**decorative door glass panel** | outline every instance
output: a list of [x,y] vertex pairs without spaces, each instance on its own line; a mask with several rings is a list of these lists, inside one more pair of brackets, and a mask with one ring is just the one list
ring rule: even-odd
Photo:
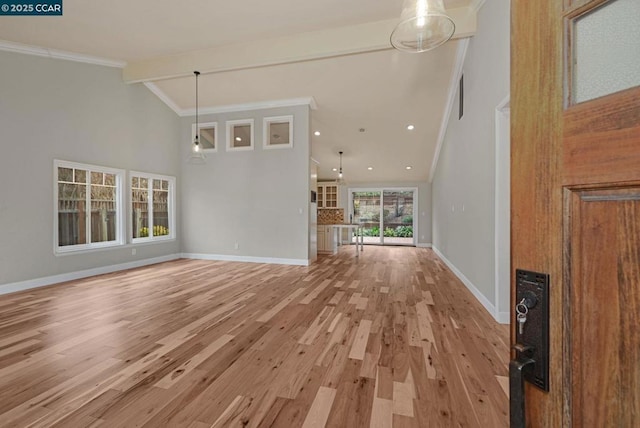
[[325,185],[324,205],[325,208],[337,208],[338,204],[338,189],[336,185]]
[[611,0],[598,8],[574,20],[572,30],[573,42],[572,99],[573,103],[583,102],[640,85],[640,26],[638,20],[640,16],[640,0]]

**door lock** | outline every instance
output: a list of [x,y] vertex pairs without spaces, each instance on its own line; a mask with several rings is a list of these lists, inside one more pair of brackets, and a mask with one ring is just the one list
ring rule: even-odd
[[510,418],[511,428],[525,427],[525,413],[524,384],[525,380],[546,391],[549,390],[548,368],[549,354],[549,339],[548,324],[549,320],[548,297],[549,275],[517,269],[516,274],[516,295],[515,316],[517,325],[515,339],[515,343],[512,348],[515,352],[515,358],[509,363],[510,391]]

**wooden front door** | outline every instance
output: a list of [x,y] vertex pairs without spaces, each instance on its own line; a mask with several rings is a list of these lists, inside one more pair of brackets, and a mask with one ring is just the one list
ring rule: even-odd
[[[512,279],[517,268],[550,273],[550,392],[545,392],[526,384],[525,393],[527,427],[640,427],[640,88],[636,80],[626,87],[602,93],[583,91],[576,46],[580,31],[603,36],[619,30],[614,22],[607,21],[598,29],[598,13],[618,2],[617,7],[637,6],[626,0],[512,0],[511,122]],[[640,53],[637,32],[623,33],[619,37],[630,37],[620,45],[640,62]],[[616,70],[624,61],[606,64],[613,80],[618,78],[620,70]],[[593,76],[590,85],[611,86],[612,81]],[[635,15],[636,26],[640,24],[640,15]],[[512,281],[512,303],[514,308],[514,285]],[[512,327],[515,320],[512,308]]]

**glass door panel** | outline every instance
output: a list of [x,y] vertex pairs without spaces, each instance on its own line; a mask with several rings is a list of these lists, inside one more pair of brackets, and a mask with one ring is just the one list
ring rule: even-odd
[[414,210],[414,191],[401,191],[385,190],[383,193],[383,219],[382,223],[383,237],[383,243],[391,245],[414,245],[414,220],[413,216]]
[[[381,191],[375,191],[371,192],[363,191],[354,191],[352,194],[353,207],[352,220],[353,223],[359,223],[363,224],[364,244],[381,244],[381,220],[380,216],[381,202]],[[352,242],[355,242],[355,238],[352,236]]]

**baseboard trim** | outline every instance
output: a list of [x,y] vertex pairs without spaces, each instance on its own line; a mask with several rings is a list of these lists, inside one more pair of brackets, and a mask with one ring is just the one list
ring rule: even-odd
[[418,248],[432,248],[432,244],[430,243],[417,243],[416,246]]
[[500,323],[503,324],[510,324],[510,313],[508,312],[499,312],[498,311],[496,320]]
[[4,284],[0,286],[0,295],[23,291],[55,284],[89,277],[119,271],[160,263],[175,260],[180,258],[179,253],[170,255],[113,265],[112,265],[62,274],[45,277],[24,281]]
[[251,263],[278,264],[286,265],[309,266],[312,262],[307,259],[298,259],[276,258],[264,257],[242,256],[213,254],[182,253],[181,258],[220,261],[246,262]]
[[460,270],[439,251],[437,247],[433,246],[432,249],[434,252],[460,280],[469,290],[497,322],[503,324],[509,324],[509,314],[507,314],[506,319],[502,313],[498,313],[495,307],[478,289]]

